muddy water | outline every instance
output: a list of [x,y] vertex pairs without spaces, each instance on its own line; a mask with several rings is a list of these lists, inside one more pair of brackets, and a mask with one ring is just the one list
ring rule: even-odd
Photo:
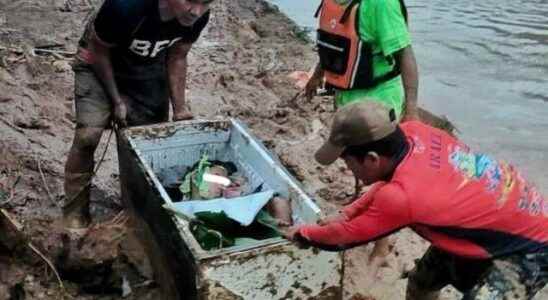
[[[464,140],[475,148],[512,162],[525,172],[527,177],[537,184],[544,193],[548,193],[548,0],[492,0],[476,1],[408,0],[412,37],[420,71],[420,100],[422,104],[436,113],[445,114],[456,123]],[[315,22],[312,16],[319,0],[309,1],[271,0],[303,26],[314,26]]]

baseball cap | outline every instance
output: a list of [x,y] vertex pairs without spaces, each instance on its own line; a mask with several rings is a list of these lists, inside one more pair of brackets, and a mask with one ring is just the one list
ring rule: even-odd
[[368,99],[359,102],[351,103],[343,107],[335,113],[330,134],[328,139],[315,154],[315,158],[320,164],[325,165],[331,164],[341,156],[346,147],[360,145],[380,140],[394,132],[397,127],[397,119],[394,109],[389,108],[383,104],[374,100]]

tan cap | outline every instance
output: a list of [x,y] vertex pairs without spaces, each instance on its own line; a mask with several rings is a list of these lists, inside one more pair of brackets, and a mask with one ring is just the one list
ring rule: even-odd
[[329,138],[315,154],[315,158],[320,164],[327,165],[331,164],[341,156],[346,147],[360,145],[379,140],[387,136],[395,131],[397,127],[397,120],[394,110],[387,107],[381,103],[370,99],[367,100],[349,104],[343,107],[335,113]]

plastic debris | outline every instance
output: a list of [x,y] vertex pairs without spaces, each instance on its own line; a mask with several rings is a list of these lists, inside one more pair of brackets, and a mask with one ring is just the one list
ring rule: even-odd
[[126,276],[123,276],[122,287],[122,297],[125,298],[131,294],[132,292],[132,290],[129,282]]
[[202,212],[224,212],[230,218],[238,222],[242,225],[247,226],[252,223],[258,213],[273,196],[274,192],[271,190],[246,196],[229,199],[221,198],[211,200],[197,201],[186,201],[177,203],[173,203],[173,208],[177,211],[191,218],[195,218],[195,213]]

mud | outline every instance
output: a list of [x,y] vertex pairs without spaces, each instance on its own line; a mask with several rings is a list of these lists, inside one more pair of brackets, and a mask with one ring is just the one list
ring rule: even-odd
[[[63,167],[72,138],[74,125],[73,104],[73,78],[69,54],[33,53],[32,49],[38,47],[73,52],[92,6],[98,6],[100,1],[64,1],[0,0],[0,207],[7,209],[24,225],[26,235],[59,267],[65,288],[64,297],[70,299],[116,299],[127,293],[126,299],[157,299],[159,293],[147,258],[132,232],[136,228],[123,216],[119,193],[118,165],[114,140],[106,140],[106,133],[96,155],[96,160],[108,144],[107,155],[92,185],[92,215],[95,225],[82,240],[74,240],[64,235],[56,224],[61,216]],[[309,101],[297,96],[298,92],[288,75],[295,70],[307,70],[316,63],[312,45],[305,40],[306,35],[274,7],[260,0],[217,0],[213,5],[211,22],[189,56],[188,98],[194,115],[203,118],[226,116],[242,119],[304,185],[308,193],[316,196],[319,205],[329,214],[354,194],[354,179],[341,163],[328,168],[316,165],[311,155],[326,137],[329,120],[334,110],[331,98],[319,97]],[[403,277],[426,247],[426,243],[405,229],[392,239],[393,249],[386,260],[381,263],[378,274],[370,274],[366,259],[372,247],[361,247],[345,253],[344,299],[403,299],[406,281]],[[40,260],[25,251],[21,252],[0,245],[0,299],[58,299],[63,294],[55,278]],[[454,299],[454,291],[447,290],[445,299]],[[14,188],[15,178],[20,178]]]

